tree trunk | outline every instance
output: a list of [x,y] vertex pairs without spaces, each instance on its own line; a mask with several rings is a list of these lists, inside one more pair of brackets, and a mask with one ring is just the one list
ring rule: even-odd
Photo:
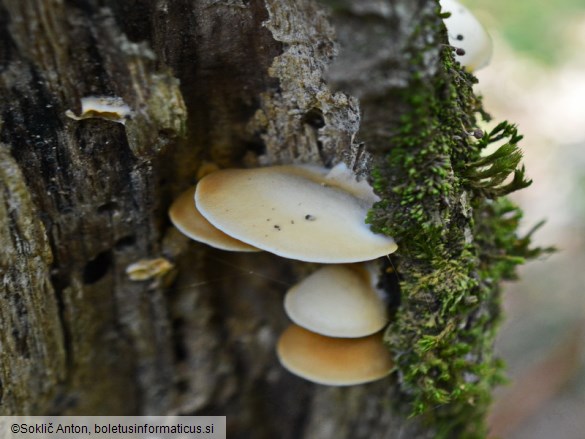
[[[289,374],[278,365],[274,350],[276,339],[287,325],[281,301],[288,286],[311,267],[265,253],[239,254],[224,252],[188,240],[171,226],[166,212],[174,197],[195,183],[197,174],[211,163],[222,168],[285,163],[333,164],[343,160],[364,177],[389,149],[388,140],[398,125],[405,100],[395,91],[406,89],[413,73],[406,48],[429,17],[438,18],[435,0],[359,0],[330,2],[331,10],[310,0],[157,0],[131,1],[0,0],[0,270],[0,414],[70,414],[113,415],[177,413],[227,415],[229,438],[435,438],[435,427],[407,418],[410,408],[395,386],[396,377],[363,386],[336,388],[313,385]],[[108,96],[121,98],[133,113],[121,120],[96,117],[79,118],[81,97]],[[434,52],[418,72],[432,77],[438,66],[441,42],[431,27],[422,29]],[[133,263],[170,262],[171,270],[159,270],[138,279],[125,271]]]

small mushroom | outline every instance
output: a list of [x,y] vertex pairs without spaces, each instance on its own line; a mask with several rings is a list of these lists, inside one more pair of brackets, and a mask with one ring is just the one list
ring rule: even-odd
[[147,259],[141,259],[127,266],[125,271],[131,281],[142,281],[154,278],[163,278],[172,271],[176,267],[168,260],[159,256],[159,258]]
[[442,11],[451,13],[451,16],[444,21],[447,28],[449,37],[449,44],[456,48],[456,59],[467,69],[471,71],[477,70],[487,65],[491,59],[492,51],[492,41],[489,35],[483,26],[471,12],[463,5],[455,0],[440,0]]
[[373,233],[365,222],[366,215],[375,200],[371,187],[365,196],[364,183],[359,183],[352,177],[354,185],[350,186],[350,178],[327,178],[328,169],[311,166],[295,166],[291,165],[249,169],[233,169],[217,171],[204,177],[197,186],[195,197],[197,208],[210,223],[227,234],[260,249],[288,258],[311,262],[330,263],[358,262],[377,258],[395,251],[397,247],[393,239],[387,236]]
[[192,239],[223,250],[250,252],[259,251],[258,249],[231,237],[216,228],[203,217],[196,208],[194,197],[195,191],[195,186],[184,192],[174,201],[169,210],[169,216],[175,227],[185,235]]
[[391,371],[393,364],[389,350],[383,345],[381,332],[362,338],[333,338],[314,333],[296,325],[290,325],[280,337],[277,346],[277,353],[280,363],[292,373],[315,383],[336,386],[343,386],[361,384],[380,379],[388,375]]
[[386,307],[379,293],[375,290],[370,273],[363,264],[353,264],[351,265],[332,265],[321,268],[291,288],[285,296],[284,307],[287,314],[293,322],[313,332],[332,337],[362,337],[377,332],[383,328],[388,321]]
[[131,116],[132,112],[130,108],[120,97],[102,96],[89,96],[81,98],[81,112],[79,116],[75,115],[71,110],[67,110],[65,114],[70,118],[76,120],[81,120],[91,118],[98,118],[113,121],[118,123],[125,124],[127,119]]

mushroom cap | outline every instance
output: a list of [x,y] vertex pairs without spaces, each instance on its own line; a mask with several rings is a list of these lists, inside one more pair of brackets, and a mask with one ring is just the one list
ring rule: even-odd
[[465,53],[461,55],[457,54],[456,58],[463,66],[472,71],[485,67],[489,62],[492,56],[493,46],[491,38],[486,30],[470,10],[456,0],[440,0],[442,11],[451,13],[451,16],[444,21],[447,28],[449,36],[449,43],[453,46],[457,48],[463,49]]
[[128,118],[132,115],[132,110],[120,97],[104,96],[89,96],[81,98],[81,114],[78,116],[74,114],[71,110],[67,110],[65,114],[69,117],[75,120],[81,120],[89,118],[97,118],[104,119],[124,124]]
[[197,186],[195,197],[197,208],[213,225],[227,234],[251,245],[287,258],[311,262],[330,263],[356,262],[374,259],[395,251],[397,247],[393,239],[383,235],[373,233],[364,221],[373,201],[357,195],[362,190],[352,193],[345,189],[346,182],[340,183],[335,179],[327,179],[328,170],[323,168],[291,165],[249,169],[231,169],[218,171],[204,177]]
[[313,273],[290,289],[285,296],[284,305],[285,310],[290,319],[297,324],[313,332],[332,337],[361,337],[372,334],[380,330],[386,325],[388,318],[386,307],[378,292],[374,289],[369,271],[361,264],[351,265],[332,265],[321,268]]
[[388,375],[391,371],[393,364],[390,353],[382,341],[382,332],[360,338],[333,338],[314,333],[294,324],[287,328],[280,338],[277,345],[277,354],[281,364],[292,373],[310,381],[320,384],[338,386],[362,384],[382,378]]
[[194,197],[195,191],[195,186],[184,192],[174,201],[169,210],[169,216],[175,227],[185,235],[192,239],[223,250],[250,252],[259,251],[259,249],[237,240],[217,229],[208,221],[204,218],[196,208]]

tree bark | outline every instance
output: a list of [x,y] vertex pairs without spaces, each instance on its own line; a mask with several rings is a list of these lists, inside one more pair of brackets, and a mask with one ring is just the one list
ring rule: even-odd
[[[311,267],[267,254],[231,254],[187,240],[170,225],[166,212],[173,198],[196,181],[197,173],[210,162],[222,168],[285,163],[333,164],[345,160],[358,175],[366,176],[374,160],[388,150],[387,136],[399,121],[401,100],[389,91],[405,87],[411,74],[403,49],[424,16],[437,13],[435,0],[380,0],[331,2],[331,10],[310,0],[155,0],[133,1],[95,0],[0,0],[0,270],[0,412],[4,414],[67,414],[116,415],[173,413],[227,415],[229,437],[280,438],[434,438],[434,429],[407,417],[409,408],[400,403],[393,378],[362,386],[335,388],[313,385],[289,374],[279,366],[274,351],[276,339],[288,324],[281,305],[285,289]],[[110,96],[120,97],[133,111],[123,123],[93,117],[79,120],[66,116],[67,109],[78,115],[81,97]],[[171,270],[134,281],[125,270],[135,261],[162,259],[172,264]],[[427,60],[428,72],[437,68],[437,59]]]

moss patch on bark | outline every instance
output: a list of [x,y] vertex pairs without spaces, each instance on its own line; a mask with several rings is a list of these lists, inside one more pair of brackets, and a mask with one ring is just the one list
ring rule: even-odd
[[[504,196],[529,185],[520,164],[521,152],[516,144],[522,139],[513,125],[503,122],[490,132],[484,134],[478,127],[478,119],[489,119],[472,87],[478,81],[454,60],[453,49],[446,44],[439,50],[439,67],[430,78],[417,72],[437,51],[436,43],[427,43],[429,32],[446,42],[446,32],[438,11],[435,17],[430,17],[415,31],[409,48],[413,71],[409,86],[401,91],[401,98],[408,110],[402,115],[397,132],[390,140],[390,151],[372,175],[375,190],[382,200],[371,210],[368,220],[374,230],[394,237],[400,246],[396,256],[392,258],[400,278],[401,303],[384,339],[395,357],[397,373],[402,390],[412,399],[413,414],[426,416],[437,429],[438,437],[480,438],[486,435],[484,420],[494,385],[501,381],[502,363],[493,354],[493,344],[500,315],[501,280],[515,278],[515,267],[544,250],[530,248],[530,236],[518,237],[517,230],[522,211]],[[492,154],[486,155],[483,150],[495,142],[502,145]]]

